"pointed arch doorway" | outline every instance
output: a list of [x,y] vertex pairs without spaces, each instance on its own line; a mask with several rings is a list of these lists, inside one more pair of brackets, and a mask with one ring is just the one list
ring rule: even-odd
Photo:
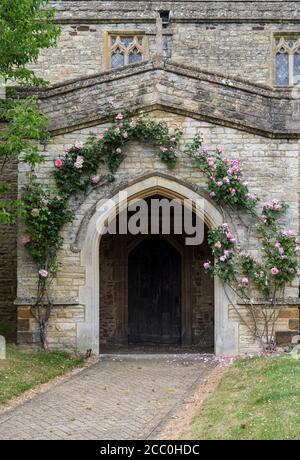
[[[106,213],[98,212],[95,205],[95,211],[87,216],[88,222],[83,231],[78,234],[77,245],[81,253],[81,266],[85,273],[85,285],[79,288],[79,304],[85,307],[85,320],[77,324],[77,347],[84,352],[88,347],[98,354],[101,349],[101,341],[111,333],[111,337],[117,337],[118,333],[127,322],[128,309],[126,304],[127,294],[121,298],[118,293],[125,292],[127,288],[115,274],[124,272],[126,268],[126,259],[122,255],[121,246],[117,243],[122,239],[118,238],[110,248],[110,241],[105,241],[103,234],[106,225],[107,219],[111,214],[111,208],[108,208]],[[222,214],[206,197],[205,192],[198,189],[196,192],[192,185],[185,183],[163,173],[149,173],[138,178],[120,189],[126,191],[127,199],[149,196],[158,193],[170,198],[177,197],[192,200],[200,198],[203,202],[203,206],[199,213],[208,228],[214,228],[223,222]],[[238,353],[238,323],[229,317],[228,299],[220,281],[216,277],[213,281],[214,287],[214,347],[216,355],[234,355]],[[119,199],[119,190],[117,188],[110,196],[110,201],[117,203]],[[114,311],[116,300],[120,306],[119,320],[115,318]],[[199,262],[204,254],[199,247],[194,255]],[[113,279],[113,292],[105,292],[104,285],[109,285]],[[106,280],[101,272],[101,267],[106,266],[109,261]],[[104,322],[100,315],[106,309],[108,321]],[[182,279],[188,282],[192,279],[186,271]],[[97,206],[107,201],[107,196],[97,202]],[[182,318],[187,315],[188,309],[182,309]],[[186,332],[182,323],[182,338]],[[108,260],[102,257],[104,252]],[[114,289],[118,285],[123,289]],[[114,256],[117,263],[113,264]],[[193,326],[197,331],[197,325]],[[193,300],[197,299],[196,295]]]

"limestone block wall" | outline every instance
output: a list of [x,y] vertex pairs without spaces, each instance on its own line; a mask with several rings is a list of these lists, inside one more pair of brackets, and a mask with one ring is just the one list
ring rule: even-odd
[[[276,342],[279,347],[290,345],[293,337],[299,334],[299,319],[300,313],[299,306],[292,303],[280,309],[278,313],[278,318],[275,327],[275,332]],[[230,305],[229,310],[229,318],[232,320],[238,321],[239,325],[238,329],[239,339],[239,353],[246,353],[257,352],[260,348],[259,342],[255,340],[252,333],[243,321],[239,320],[239,316],[234,308]],[[243,306],[239,306],[239,312],[242,316],[242,317],[247,319],[247,324],[253,325],[251,323],[250,313],[246,311]],[[263,323],[260,323],[260,331],[263,327]]]
[[[270,139],[257,135],[181,116],[159,111],[155,111],[148,115],[165,121],[172,127],[179,126],[184,132],[182,143],[183,145],[200,130],[204,132],[205,144],[212,149],[219,145],[223,145],[229,157],[240,158],[245,177],[252,183],[252,189],[257,192],[264,202],[274,198],[286,201],[290,206],[284,222],[288,228],[298,231],[298,212],[299,178],[298,167],[299,147],[298,140]],[[86,225],[89,220],[85,217],[100,198],[110,196],[115,190],[148,173],[160,172],[168,174],[176,180],[181,180],[199,189],[205,185],[205,178],[181,152],[175,171],[169,172],[166,167],[159,159],[153,146],[130,142],[127,147],[127,157],[118,170],[115,183],[104,188],[100,187],[93,191],[79,207],[73,222],[63,229],[64,245],[59,257],[61,266],[59,274],[53,285],[52,293],[56,306],[62,306],[65,313],[70,307],[76,314],[83,315],[84,306],[78,305],[79,291],[85,284],[85,273],[81,263],[80,252],[73,252],[70,245],[75,244],[80,246],[80,240],[84,238]],[[38,167],[37,176],[42,181],[47,181],[53,166],[53,160],[59,156],[63,156],[65,149],[76,142],[85,142],[90,132],[100,133],[108,126],[104,124],[55,136],[46,149],[44,163]],[[21,309],[27,307],[36,293],[36,268],[32,266],[30,259],[22,247],[18,250],[18,302]],[[255,240],[245,234],[236,214],[226,217],[239,236],[240,240],[248,243],[249,249],[255,249]],[[64,332],[49,328],[49,337],[52,347],[62,347]],[[298,280],[286,289],[286,297],[298,298]],[[26,182],[29,173],[20,164],[19,187]],[[74,322],[74,330],[69,340],[76,346],[76,328],[78,323]],[[248,340],[246,333],[241,326],[240,331],[240,340]],[[28,322],[28,330],[22,332],[32,332],[32,323]],[[56,338],[60,332],[61,342]],[[248,216],[240,216],[246,220]],[[58,319],[51,320],[55,323]]]
[[205,1],[194,2],[180,1],[167,1],[155,2],[139,1],[125,2],[116,0],[111,2],[101,1],[52,1],[51,6],[57,9],[56,20],[63,30],[57,49],[44,50],[34,68],[39,74],[55,83],[82,76],[98,73],[103,69],[104,31],[142,31],[146,33],[149,41],[150,57],[155,53],[155,23],[158,10],[170,10],[171,23],[164,31],[167,40],[168,54],[174,61],[195,65],[204,70],[226,74],[232,78],[239,77],[258,83],[273,84],[273,34],[277,32],[288,32],[299,33],[300,29],[299,16],[299,2],[253,1],[250,7],[248,2],[236,1],[219,1],[215,2]]

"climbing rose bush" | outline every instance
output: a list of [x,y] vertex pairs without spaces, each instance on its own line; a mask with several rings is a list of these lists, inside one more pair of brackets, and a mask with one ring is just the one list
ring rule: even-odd
[[[230,159],[225,155],[222,147],[217,147],[213,153],[202,147],[203,136],[200,132],[185,148],[186,153],[200,170],[207,176],[209,197],[222,207],[247,211],[255,221],[254,227],[260,248],[257,254],[252,254],[248,251],[242,251],[237,236],[226,222],[214,230],[209,230],[208,239],[214,258],[203,263],[205,270],[225,282],[247,308],[254,325],[249,325],[248,319],[240,317],[256,338],[260,340],[262,347],[271,348],[274,337],[274,327],[277,317],[275,310],[278,295],[283,293],[286,285],[292,282],[299,271],[300,242],[294,232],[283,230],[277,220],[286,213],[287,205],[275,199],[263,206],[261,214],[256,210],[260,200],[250,189],[249,183],[245,181],[239,159]],[[48,289],[50,281],[57,274],[57,253],[62,246],[61,228],[73,219],[74,214],[69,198],[80,195],[85,197],[97,187],[102,186],[114,180],[114,175],[122,161],[126,158],[126,144],[130,141],[150,142],[156,146],[158,156],[170,168],[174,168],[177,162],[178,146],[183,133],[177,128],[171,132],[165,123],[141,118],[136,119],[120,113],[115,116],[111,127],[101,133],[91,135],[85,144],[76,143],[67,150],[64,155],[54,160],[53,171],[56,187],[52,190],[33,181],[24,192],[24,217],[26,232],[21,238],[20,242],[30,253],[37,266],[38,284],[37,301],[33,308],[35,316],[40,326],[41,339],[44,346],[46,339],[46,326],[52,306]],[[258,323],[258,312],[254,302],[254,296],[263,298],[269,309],[260,309],[264,321],[262,331]],[[228,299],[241,317],[234,300]]]
[[170,133],[168,126],[164,123],[146,119],[132,119],[127,117],[120,112],[115,118],[112,126],[106,129],[103,133],[90,135],[85,145],[77,143],[65,152],[65,155],[61,158],[57,158],[54,162],[56,184],[62,193],[68,195],[77,195],[83,192],[91,185],[95,186],[101,182],[101,177],[97,174],[100,167],[107,168],[112,176],[126,157],[125,145],[130,141],[139,141],[150,142],[156,146],[158,155],[163,162],[167,164],[170,169],[174,168],[177,161],[178,146],[183,132],[177,129]]
[[209,152],[208,148],[202,148],[203,136],[198,134],[194,138],[191,143],[186,146],[186,153],[193,160],[196,165],[208,178],[208,186],[209,196],[219,205],[224,205],[228,204],[245,209],[251,212],[254,210],[256,205],[259,200],[255,193],[249,190],[249,183],[243,179],[243,173],[238,159],[230,159],[224,155],[224,151],[222,147],[217,146],[214,152]]

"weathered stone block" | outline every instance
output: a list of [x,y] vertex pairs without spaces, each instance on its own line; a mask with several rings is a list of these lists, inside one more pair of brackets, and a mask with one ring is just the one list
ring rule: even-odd
[[292,343],[292,339],[296,334],[297,336],[297,332],[285,331],[277,331],[276,334],[276,341],[277,345],[281,346],[285,345],[289,345]]

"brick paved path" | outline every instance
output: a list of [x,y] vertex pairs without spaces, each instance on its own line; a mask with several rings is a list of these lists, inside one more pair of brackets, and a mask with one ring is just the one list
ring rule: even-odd
[[199,384],[203,381],[215,364],[213,359],[204,358],[199,355],[176,355],[149,357],[145,356],[137,358],[121,356],[119,357],[110,357],[78,374],[6,413],[0,414],[0,439],[96,439],[100,440],[111,439],[157,439],[161,430],[174,412],[180,409],[185,400],[189,398]]

